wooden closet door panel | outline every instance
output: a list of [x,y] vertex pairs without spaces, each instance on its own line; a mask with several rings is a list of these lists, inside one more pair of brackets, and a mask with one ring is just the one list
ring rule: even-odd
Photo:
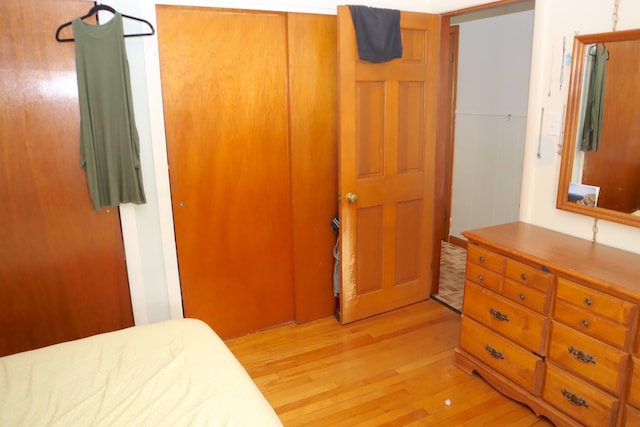
[[186,7],[157,6],[157,17],[165,123],[179,267],[185,316],[203,319],[225,339],[293,320],[293,300],[290,165],[288,128],[286,37],[286,18],[285,14]]
[[296,321],[303,322],[331,315],[334,309],[333,284],[333,258],[332,249],[337,240],[329,225],[338,210],[337,166],[338,162],[337,135],[337,24],[336,16],[310,14],[288,13],[290,118],[291,139],[294,269]]
[[130,326],[133,322],[118,210],[94,212],[90,201],[85,173],[81,167],[79,137],[79,111],[73,43],[57,43],[54,33],[58,25],[85,14],[90,5],[79,1],[3,0],[0,6],[0,201],[0,324],[0,356]]

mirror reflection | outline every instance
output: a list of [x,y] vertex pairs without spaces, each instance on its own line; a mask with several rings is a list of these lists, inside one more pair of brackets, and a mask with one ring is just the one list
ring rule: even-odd
[[561,170],[557,204],[558,208],[632,225],[640,226],[640,30],[627,31],[577,36],[574,43],[573,60]]

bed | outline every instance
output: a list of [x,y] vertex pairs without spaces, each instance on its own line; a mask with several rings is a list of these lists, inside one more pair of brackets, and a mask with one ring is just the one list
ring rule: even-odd
[[174,426],[282,426],[276,414],[244,369],[222,341],[205,323],[194,319],[182,319],[129,328],[0,358],[0,426]]

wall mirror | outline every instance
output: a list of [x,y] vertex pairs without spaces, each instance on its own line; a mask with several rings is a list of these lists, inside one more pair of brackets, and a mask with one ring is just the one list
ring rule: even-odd
[[640,227],[640,29],[632,30],[576,36],[574,40],[572,65],[565,124],[560,175],[556,208],[597,218]]

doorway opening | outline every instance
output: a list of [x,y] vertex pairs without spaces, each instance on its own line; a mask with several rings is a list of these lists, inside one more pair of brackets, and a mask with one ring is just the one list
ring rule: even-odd
[[441,94],[444,100],[440,107],[449,113],[439,122],[443,131],[438,143],[440,147],[438,162],[442,164],[437,173],[442,186],[438,193],[437,210],[443,218],[436,231],[440,238],[434,245],[434,267],[432,297],[456,311],[461,312],[463,298],[466,240],[462,235],[464,231],[518,220],[525,139],[535,0],[505,4],[496,7],[451,14],[443,22],[443,47],[448,53],[443,59],[441,71],[447,82]]

